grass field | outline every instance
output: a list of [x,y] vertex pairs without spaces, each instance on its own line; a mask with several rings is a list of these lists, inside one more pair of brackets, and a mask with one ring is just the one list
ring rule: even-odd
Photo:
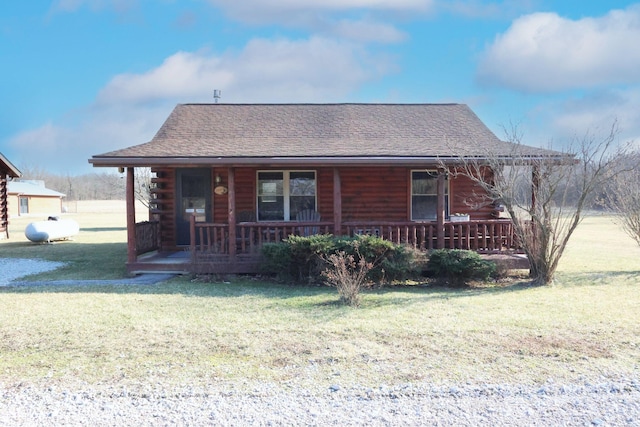
[[[31,222],[45,220],[46,216],[25,216],[10,219],[10,240],[0,240],[0,257],[27,258],[35,258],[45,260],[66,262],[66,266],[55,271],[26,277],[27,280],[101,279],[117,279],[126,277],[126,219],[124,201],[91,201],[89,202],[76,202],[73,207],[78,213],[63,214],[60,218],[76,220],[80,226],[80,233],[69,241],[56,242],[52,244],[36,244],[29,241],[24,234],[25,227]],[[137,221],[142,221],[148,218],[143,208],[139,206],[136,215]]]
[[[260,381],[318,387],[334,384],[372,386],[425,382],[440,384],[467,382],[536,383],[547,381],[581,381],[623,376],[637,378],[640,374],[640,249],[606,217],[588,217],[580,227],[560,267],[554,287],[529,287],[526,283],[461,290],[423,286],[393,287],[366,292],[359,310],[338,304],[336,290],[326,287],[292,286],[234,277],[227,283],[200,283],[183,276],[155,286],[115,286],[0,288],[0,384],[81,383],[136,386],[159,383],[167,386],[221,384],[248,387]],[[82,230],[74,242],[35,246],[18,238],[0,242],[0,255],[69,261],[68,266],[37,278],[124,278],[125,243],[124,215],[76,214]]]

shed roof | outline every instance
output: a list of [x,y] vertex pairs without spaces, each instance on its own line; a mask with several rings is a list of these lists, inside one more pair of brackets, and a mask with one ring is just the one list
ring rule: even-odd
[[[321,159],[328,162],[341,160],[346,163],[351,159],[366,159],[391,160],[457,157],[462,156],[485,157],[489,155],[509,156],[513,154],[514,144],[500,140],[484,124],[467,105],[461,104],[181,104],[176,107],[150,142],[95,156],[89,161],[97,166],[123,166],[155,161],[192,162],[199,160],[247,162],[262,159],[296,160],[302,162]],[[532,147],[522,147],[520,154],[532,156],[549,156],[551,151]]]
[[16,194],[28,196],[55,197],[64,197],[65,194],[46,188],[43,181],[38,181],[31,180],[27,181],[10,181],[8,184],[8,194]]

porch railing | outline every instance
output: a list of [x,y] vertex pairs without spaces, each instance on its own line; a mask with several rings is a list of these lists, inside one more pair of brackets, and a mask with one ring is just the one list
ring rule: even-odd
[[196,251],[201,252],[206,252],[220,254],[228,254],[228,232],[229,228],[228,224],[196,222],[194,227],[192,223],[192,230],[191,243],[193,247],[194,243]]
[[160,246],[160,225],[158,221],[143,221],[135,224],[136,242],[136,255],[138,255],[156,250],[158,250]]
[[[244,222],[236,224],[235,233],[235,254],[257,254],[264,243],[281,241],[292,235],[305,235],[329,233],[353,236],[359,234],[374,235],[398,244],[406,244],[420,250],[438,249],[438,231],[437,224],[433,222],[345,222],[340,233],[335,233],[332,222]],[[445,222],[444,227],[444,248],[473,250],[480,252],[497,252],[518,249],[513,226],[510,220],[475,220],[464,222]],[[198,252],[204,252],[212,254],[229,254],[231,246],[228,224],[193,222],[192,227],[192,247]]]
[[[508,220],[475,220],[462,222],[444,222],[444,249],[463,249],[481,252],[497,252],[517,249],[517,241],[512,222]],[[344,224],[348,235],[365,234],[377,236],[397,244],[406,244],[416,249],[425,250],[439,249],[438,244],[438,225],[434,222],[350,222]]]
[[[244,222],[236,224],[235,237],[236,254],[250,254],[259,252],[260,248],[264,243],[279,242],[292,235],[307,235],[332,233],[333,223],[327,222]],[[193,229],[195,241],[195,251],[219,254],[229,254],[231,246],[229,228],[228,224],[195,222]]]

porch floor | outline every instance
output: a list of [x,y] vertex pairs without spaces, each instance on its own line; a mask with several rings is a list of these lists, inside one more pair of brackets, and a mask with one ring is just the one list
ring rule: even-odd
[[155,251],[138,256],[136,262],[132,263],[127,263],[127,270],[128,274],[133,275],[148,273],[168,273],[186,275],[200,272],[205,273],[246,274],[257,273],[259,270],[259,256],[248,254],[240,254],[236,255],[234,262],[231,262],[228,254],[211,255],[205,256],[200,255],[197,264],[193,265],[190,253],[187,249],[180,251],[171,252],[163,251]]
[[495,262],[498,265],[508,270],[514,270],[529,269],[530,265],[529,261],[526,255],[521,253],[492,253],[488,254],[479,254],[484,259]]

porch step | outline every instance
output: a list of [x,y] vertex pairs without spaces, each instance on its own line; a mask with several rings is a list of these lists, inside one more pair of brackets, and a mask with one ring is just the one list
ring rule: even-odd
[[207,274],[211,273],[218,274],[254,274],[260,272],[260,259],[256,257],[246,256],[238,256],[234,262],[230,262],[228,256],[223,255],[218,257],[214,257],[207,259],[200,258],[193,267],[193,271],[197,273]]
[[508,270],[529,269],[530,265],[528,258],[523,254],[515,254],[495,253],[493,254],[481,254],[481,258],[494,262],[498,265]]
[[130,274],[156,273],[160,272],[164,273],[179,274],[183,275],[191,273],[190,263],[170,263],[148,262],[136,262],[134,263],[127,264],[127,272]]

